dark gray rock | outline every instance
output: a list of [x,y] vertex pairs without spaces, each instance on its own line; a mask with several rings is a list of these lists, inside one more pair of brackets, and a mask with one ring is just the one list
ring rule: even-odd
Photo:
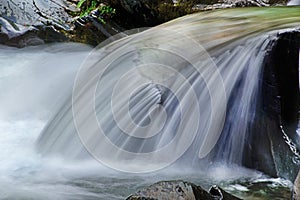
[[67,37],[53,25],[28,26],[21,25],[14,22],[9,19],[3,18],[5,17],[0,17],[0,44],[3,44],[11,46],[20,47],[39,45],[44,43],[47,42],[60,42],[67,41],[69,37]]
[[53,1],[43,0],[35,0],[31,1],[19,0],[2,0],[0,3],[0,16],[1,16],[19,25],[23,25],[24,26],[29,27],[33,25],[38,26],[44,24],[50,24],[55,25],[62,28],[66,30],[70,29],[68,22],[71,22],[72,18],[68,15],[67,11],[77,11],[76,6],[72,4],[65,0],[57,0]]
[[129,200],[238,200],[240,199],[228,193],[216,186],[212,186],[209,192],[206,191],[201,187],[189,182],[178,180],[172,181],[162,181],[149,186],[133,194],[126,199]]
[[88,16],[81,18],[70,16],[69,11],[76,12],[80,10],[76,7],[77,0],[55,0],[51,1],[47,0],[35,0],[31,1],[17,0],[4,0],[0,2],[0,44],[21,47],[32,45],[38,45],[44,43],[70,41],[87,43],[95,46],[109,37],[123,31],[123,29],[115,23],[111,21],[104,23],[98,20],[100,13],[96,10],[94,11]]
[[69,31],[73,28],[72,23],[73,18],[69,16],[68,11],[77,11],[76,6],[64,0],[54,0],[56,1],[40,0],[27,1],[21,0],[2,0],[0,3],[0,43],[13,46],[22,47],[30,45],[38,45],[45,42],[56,41],[56,42],[63,41],[67,39],[62,32],[65,31]]
[[295,155],[292,151],[290,146],[286,143],[282,130],[287,134],[290,139],[296,146],[299,150],[300,145],[299,141],[299,137],[296,133],[299,117],[298,119],[299,101],[300,97],[299,88],[299,58],[300,36],[300,32],[296,30],[278,34],[278,40],[274,41],[273,45],[266,54],[265,61],[260,82],[261,87],[260,90],[258,104],[255,112],[256,116],[249,130],[252,134],[246,147],[245,148],[247,153],[244,157],[244,163],[247,167],[256,169],[274,177],[282,177],[294,181],[299,169],[299,163]]

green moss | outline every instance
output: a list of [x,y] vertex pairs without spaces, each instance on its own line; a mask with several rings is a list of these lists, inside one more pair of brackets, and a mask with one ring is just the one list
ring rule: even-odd
[[111,18],[116,12],[116,10],[109,5],[104,4],[101,0],[80,0],[77,5],[77,6],[80,10],[79,16],[82,17],[88,16],[92,11],[96,10],[100,11],[99,12],[98,20],[103,23],[106,23],[106,20]]

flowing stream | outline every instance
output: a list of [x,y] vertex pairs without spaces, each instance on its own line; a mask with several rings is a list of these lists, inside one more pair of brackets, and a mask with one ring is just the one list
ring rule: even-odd
[[124,37],[110,44],[93,49],[88,46],[72,43],[47,45],[17,49],[0,45],[0,134],[0,199],[123,199],[131,193],[144,186],[160,180],[179,179],[188,180],[207,188],[212,184],[218,184],[225,189],[245,199],[289,199],[292,185],[290,181],[278,178],[271,178],[260,172],[242,167],[243,147],[248,141],[248,128],[254,118],[263,61],[266,54],[276,40],[279,33],[299,29],[300,25],[300,7],[258,9],[260,8],[226,10],[186,16],[140,33]]

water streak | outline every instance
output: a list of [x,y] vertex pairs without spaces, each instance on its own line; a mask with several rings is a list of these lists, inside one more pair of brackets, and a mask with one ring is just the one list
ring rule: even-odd
[[[251,8],[249,13],[238,9],[186,16],[152,29],[122,39],[103,48],[95,49],[83,66],[77,78],[73,95],[73,105],[71,105],[71,96],[45,129],[38,142],[39,151],[63,154],[70,158],[89,157],[86,150],[103,163],[120,171],[143,172],[159,169],[175,162],[182,163],[189,162],[189,166],[197,165],[202,162],[222,160],[231,163],[241,164],[243,157],[243,147],[248,141],[249,128],[254,118],[257,99],[258,84],[265,55],[276,39],[278,32],[290,27],[299,27],[299,8],[273,8],[265,10]],[[141,169],[141,163],[148,164]],[[77,136],[77,132],[81,138],[81,142]],[[215,153],[209,154],[213,148]]]

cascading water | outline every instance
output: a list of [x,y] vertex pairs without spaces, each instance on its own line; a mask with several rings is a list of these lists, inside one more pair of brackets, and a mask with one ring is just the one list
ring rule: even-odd
[[[162,51],[163,47],[155,47],[160,50],[147,49],[130,52],[125,56],[113,61],[107,73],[102,77],[96,98],[96,112],[102,130],[113,143],[123,149],[142,155],[141,160],[136,156],[132,157],[133,160],[144,162],[151,159],[151,163],[155,163],[157,159],[161,162],[155,155],[148,156],[147,152],[153,151],[161,148],[177,135],[179,141],[183,141],[189,136],[193,136],[195,141],[192,146],[193,150],[183,157],[189,160],[194,160],[203,144],[215,145],[223,127],[226,108],[226,94],[231,94],[238,83],[242,94],[234,94],[233,101],[230,106],[228,116],[223,133],[226,141],[222,142],[218,148],[221,152],[220,158],[240,164],[243,154],[242,147],[246,140],[247,127],[252,117],[255,107],[255,101],[259,75],[265,52],[270,44],[273,38],[268,35],[251,39],[220,55],[215,60],[218,70],[208,65],[211,61],[205,56],[202,61],[191,66],[184,59]],[[89,87],[94,92],[93,81],[98,81],[97,73],[103,69],[101,60],[109,57],[110,53],[120,48],[126,48],[127,43],[139,44],[144,40],[152,40],[154,44],[172,43],[178,48],[182,41],[186,46],[183,50],[192,49],[185,40],[180,40],[178,44],[172,36],[165,40],[165,35],[154,34],[155,30],[133,38],[128,38],[120,44],[114,44],[108,55],[101,51],[91,55],[90,58],[95,58],[100,64],[87,69],[86,73],[94,76],[82,79],[84,91],[79,91],[79,95],[73,98],[73,105],[82,105],[74,112],[78,112],[85,118],[80,118],[77,123],[87,123],[84,130],[77,126],[77,132],[72,121],[73,116],[70,98],[59,114],[45,130],[39,141],[43,150],[62,152],[71,157],[77,157],[83,153],[84,149],[80,150],[80,143],[76,135],[78,131],[84,131],[85,136],[89,134],[89,138],[82,137],[88,147],[97,148],[103,155],[120,161],[126,157],[121,151],[117,151],[112,155],[108,153],[112,151],[102,137],[98,137],[99,132],[92,122],[93,110],[88,108],[89,102],[93,97],[89,95]],[[133,59],[144,59],[137,62],[143,62],[148,59],[155,65],[155,69],[150,65],[134,71]],[[157,156],[164,158],[176,149],[180,149],[182,144],[178,143],[169,151],[164,152]],[[200,152],[202,159],[208,152],[205,148]],[[197,68],[201,70],[207,70],[204,74],[193,68],[198,64]],[[183,128],[179,127],[182,117],[185,123]],[[195,92],[198,100],[193,100],[194,96],[188,92]],[[199,60],[199,56],[189,51],[192,56]],[[171,68],[163,67],[172,65],[180,74]],[[133,74],[127,76],[123,73],[129,71]],[[117,120],[118,127],[112,120]],[[212,137],[216,141],[209,141]],[[126,131],[131,137],[126,136]],[[159,38],[159,42],[153,41]],[[89,149],[92,153],[95,149]],[[134,122],[131,122],[131,116]]]
[[[19,50],[2,48],[0,55],[1,59],[0,78],[1,101],[0,127],[5,136],[1,140],[0,194],[1,199],[122,199],[137,188],[156,180],[178,178],[188,179],[207,187],[213,181],[219,183],[229,190],[247,192],[245,180],[255,184],[267,183],[263,187],[277,188],[277,195],[288,196],[289,184],[279,179],[263,179],[260,173],[233,166],[210,167],[208,171],[203,166],[212,161],[223,161],[240,164],[243,158],[243,147],[248,141],[249,133],[248,129],[254,117],[263,61],[266,54],[276,40],[278,32],[284,32],[292,28],[299,28],[300,8],[285,8],[255,9],[236,9],[192,15],[181,18],[144,32],[125,37],[102,48],[96,48],[91,53],[89,47],[73,44],[66,44],[28,48]],[[117,170],[133,172],[147,172],[163,168],[172,164],[175,167],[140,176],[113,172],[91,159],[89,153],[106,165]],[[42,128],[44,128],[37,141],[37,154],[34,150],[34,142]],[[78,65],[86,57],[79,71]],[[235,179],[242,179],[240,184],[235,183]],[[190,175],[184,175],[183,171],[188,171]],[[21,86],[15,86],[20,80]],[[11,57],[16,54],[17,60]],[[202,178],[207,176],[213,180]]]
[[[258,84],[265,55],[276,39],[277,32],[271,30],[295,25],[297,20],[290,16],[280,20],[274,19],[257,27],[255,13],[263,19],[265,14],[259,10],[255,10],[249,15],[237,10],[231,14],[233,19],[226,12],[220,11],[217,19],[223,20],[217,25],[206,15],[196,18],[189,16],[123,39],[102,48],[94,50],[80,71],[74,87],[72,102],[71,97],[46,128],[40,138],[38,144],[41,152],[58,152],[74,158],[86,154],[85,148],[94,156],[108,165],[124,171],[131,171],[130,167],[135,162],[152,163],[140,169],[133,169],[139,171],[151,171],[156,168],[152,165],[158,164],[159,168],[174,162],[182,156],[185,162],[193,162],[197,163],[203,158],[214,148],[215,153],[210,160],[222,160],[231,163],[241,164],[244,155],[243,150],[244,144],[248,142],[247,135],[255,114]],[[85,147],[81,146],[78,133]],[[213,59],[208,56],[204,49],[208,51]],[[207,29],[209,33],[199,31]],[[265,34],[258,34],[263,30]],[[160,151],[152,155],[153,151]],[[217,144],[220,134],[221,138]],[[95,94],[95,104],[93,99]]]

